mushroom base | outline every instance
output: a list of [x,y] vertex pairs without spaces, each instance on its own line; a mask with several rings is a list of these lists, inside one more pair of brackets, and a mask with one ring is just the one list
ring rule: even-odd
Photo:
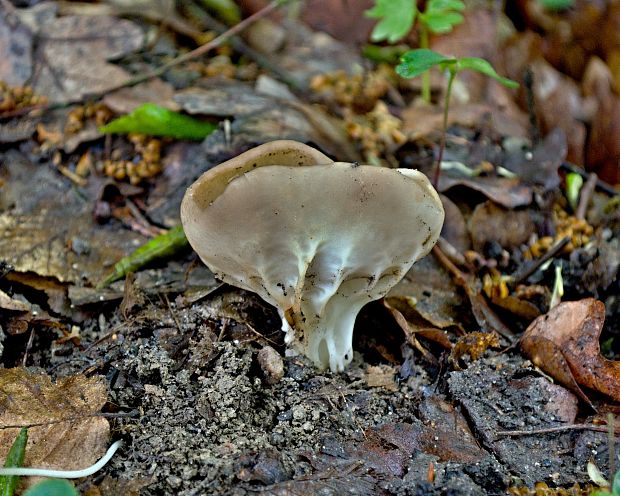
[[286,333],[285,342],[296,352],[307,356],[319,369],[324,370],[328,368],[333,372],[341,372],[351,361],[353,356],[352,339],[354,324],[360,308],[350,309],[344,314],[340,313],[329,315],[324,315],[319,319],[310,319],[290,310],[284,313],[280,312],[282,319],[282,330]]

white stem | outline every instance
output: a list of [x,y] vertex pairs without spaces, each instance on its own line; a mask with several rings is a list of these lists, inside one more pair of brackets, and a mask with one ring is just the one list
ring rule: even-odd
[[102,458],[97,462],[89,467],[81,470],[56,470],[40,468],[28,468],[16,467],[0,468],[0,476],[34,476],[55,478],[74,479],[90,476],[98,471],[107,464],[112,457],[122,444],[121,440],[113,443]]

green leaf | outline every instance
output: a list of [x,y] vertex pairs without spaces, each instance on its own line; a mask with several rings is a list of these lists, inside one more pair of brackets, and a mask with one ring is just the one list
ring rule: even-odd
[[463,16],[456,12],[446,12],[444,13],[430,13],[421,15],[420,17],[427,26],[430,31],[437,34],[444,34],[452,31],[453,27],[463,22]]
[[114,120],[99,129],[101,133],[117,133],[121,134],[132,133],[137,133],[155,136],[162,136],[183,139],[201,140],[217,129],[217,125],[207,122],[203,122],[190,117],[170,110],[152,103],[145,103],[130,113]]
[[566,195],[570,205],[574,212],[577,208],[581,189],[584,181],[582,177],[577,173],[571,173],[566,174]]
[[401,62],[396,68],[396,72],[401,76],[407,78],[413,78],[418,76],[435,66],[439,66],[443,68],[456,64],[456,59],[445,56],[429,49],[417,49],[406,52],[401,58]]
[[68,481],[64,479],[46,479],[34,485],[25,492],[23,496],[79,496],[79,494],[73,485]]
[[567,9],[575,5],[575,0],[538,0],[541,5],[546,9],[552,11],[559,11]]
[[620,471],[616,471],[612,484],[612,494],[615,496],[620,496]]
[[395,43],[406,35],[412,29],[417,11],[415,0],[375,0],[375,6],[365,12],[366,17],[381,19],[374,28],[371,34],[371,40],[375,42],[386,40],[391,43]]
[[[24,460],[26,447],[28,436],[27,428],[21,428],[19,433],[9,451],[4,466],[5,468],[12,467],[21,467]],[[19,476],[0,476],[0,496],[13,496],[19,480]]]
[[467,69],[476,71],[496,80],[508,88],[515,89],[519,87],[518,83],[507,78],[499,76],[495,70],[489,62],[483,59],[474,57],[466,57],[464,58],[458,59],[457,66],[459,71]]
[[427,3],[426,12],[437,11],[443,11],[452,10],[461,11],[465,10],[465,3],[461,0],[429,0]]
[[237,24],[241,19],[241,12],[239,6],[232,0],[201,0],[206,9],[215,12],[217,16],[227,24],[231,26]]
[[138,248],[128,256],[123,258],[114,265],[113,269],[97,286],[99,289],[105,287],[115,281],[123,278],[130,272],[135,272],[154,260],[173,255],[185,247],[189,244],[183,230],[182,226],[176,226],[165,233],[150,240]]
[[465,3],[459,0],[429,0],[425,11],[420,15],[420,19],[432,33],[447,33],[451,31],[455,25],[461,24],[464,20],[463,16],[459,13],[465,9]]

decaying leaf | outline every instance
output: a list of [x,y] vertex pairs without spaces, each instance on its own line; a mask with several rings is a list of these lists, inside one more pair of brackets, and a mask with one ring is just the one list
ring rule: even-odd
[[535,225],[532,219],[531,212],[527,210],[509,210],[499,207],[492,202],[488,201],[478,205],[469,220],[469,228],[475,250],[483,254],[485,246],[490,242],[496,242],[505,249],[513,248],[527,241],[535,230]]
[[532,200],[532,190],[528,185],[524,184],[517,178],[491,177],[454,177],[446,174],[442,174],[439,181],[438,190],[443,193],[448,190],[456,186],[463,186],[481,193],[498,204],[508,208],[515,208],[521,206],[529,205]]
[[10,311],[23,312],[27,312],[31,310],[31,306],[28,304],[13,298],[4,292],[0,290],[0,309]]
[[139,49],[143,42],[143,32],[135,23],[109,16],[64,16],[43,25],[37,34],[39,41],[34,56],[34,66],[32,84],[37,92],[48,97],[52,102],[63,103],[81,98],[86,94],[99,92],[111,88],[127,79],[130,74],[107,60],[120,57]]
[[0,458],[5,459],[8,451],[20,430],[18,426],[31,426],[28,432],[29,436],[24,466],[71,470],[83,468],[94,463],[106,450],[110,431],[108,421],[104,418],[95,416],[106,402],[107,390],[104,380],[98,377],[90,378],[80,375],[60,379],[54,384],[48,375],[31,373],[21,368],[0,370]]
[[415,301],[415,308],[422,318],[426,320],[436,327],[443,329],[453,326],[462,329],[465,320],[462,309],[466,306],[466,300],[451,279],[449,274],[437,263],[434,257],[428,256],[416,263],[399,283],[389,292],[388,297],[403,298],[413,297]]
[[544,315],[533,321],[525,332],[521,340],[521,347],[534,363],[565,386],[575,391],[575,383],[605,394],[616,400],[620,400],[620,362],[608,360],[601,355],[599,340],[605,317],[605,305],[601,302],[590,297],[579,301],[561,303]]
[[2,169],[4,183],[0,186],[0,250],[4,260],[12,265],[16,272],[30,272],[43,277],[51,277],[60,282],[94,281],[100,278],[105,267],[111,266],[143,241],[142,237],[128,230],[103,229],[93,222],[94,201],[87,201],[74,189],[69,181],[64,179],[50,167],[40,167],[18,152],[8,152]]

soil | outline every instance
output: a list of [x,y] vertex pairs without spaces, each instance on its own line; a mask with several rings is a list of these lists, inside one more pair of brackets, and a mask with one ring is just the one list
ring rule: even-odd
[[[221,494],[325,494],[464,495],[505,494],[508,487],[532,486],[539,481],[558,486],[587,483],[586,463],[592,458],[600,468],[607,464],[606,433],[580,431],[501,437],[500,431],[542,429],[574,420],[578,400],[564,389],[553,385],[517,353],[491,353],[462,370],[447,372],[426,365],[405,346],[402,367],[371,367],[357,351],[352,364],[341,375],[318,371],[302,357],[284,357],[284,377],[273,385],[257,360],[258,350],[270,344],[283,351],[276,312],[250,293],[223,287],[189,306],[179,299],[167,306],[155,301],[125,317],[100,317],[83,336],[83,351],[69,343],[48,360],[57,377],[96,370],[105,374],[110,386],[109,411],[134,412],[113,420],[113,432],[126,443],[108,465],[79,488],[106,494],[178,495]],[[364,348],[367,330],[381,320],[380,306],[372,306],[361,315],[354,346]],[[369,387],[368,372],[380,368],[392,379],[382,387]],[[43,352],[49,348],[43,341],[34,344]]]

